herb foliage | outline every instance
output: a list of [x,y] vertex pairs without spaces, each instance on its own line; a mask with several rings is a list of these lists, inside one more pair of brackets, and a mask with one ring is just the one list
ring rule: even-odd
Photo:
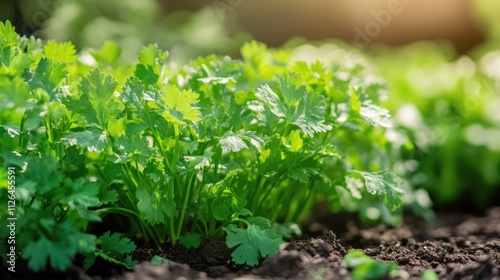
[[[5,168],[14,166],[19,169],[16,191],[19,254],[32,270],[41,270],[47,265],[60,270],[67,268],[76,254],[86,255],[85,268],[89,268],[97,257],[132,268],[135,263],[129,255],[135,248],[130,238],[161,247],[165,242],[180,243],[187,247],[197,247],[203,236],[225,237],[235,263],[253,266],[262,258],[275,255],[283,240],[281,234],[289,236],[296,228],[295,224],[308,217],[316,203],[327,200],[332,211],[349,210],[367,213],[375,209],[383,214],[376,217],[362,214],[364,218],[396,224],[403,200],[401,194],[410,187],[392,172],[391,143],[383,134],[391,125],[389,112],[377,105],[385,87],[377,80],[362,85],[358,82],[367,74],[361,65],[346,72],[336,64],[295,62],[288,51],[270,49],[255,41],[242,47],[242,60],[214,56],[198,57],[190,63],[177,68],[167,63],[168,52],[162,51],[155,44],[143,47],[135,64],[120,61],[120,47],[108,41],[101,49],[77,53],[71,43],[42,42],[32,38],[19,38],[9,22],[0,24],[0,162]],[[124,232],[128,237],[123,238],[117,233],[106,232],[98,238],[92,231],[91,225],[105,218],[117,223],[110,231]],[[130,227],[119,227],[124,219],[130,223]],[[0,201],[8,199],[2,190]]]

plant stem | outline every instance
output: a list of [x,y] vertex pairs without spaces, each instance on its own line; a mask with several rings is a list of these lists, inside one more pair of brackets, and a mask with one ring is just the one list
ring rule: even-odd
[[190,177],[188,183],[186,187],[187,188],[184,199],[184,204],[183,202],[182,208],[181,215],[178,223],[177,236],[180,236],[181,232],[182,227],[183,229],[184,223],[184,217],[186,212],[187,206],[189,199],[191,188],[192,188],[193,178],[196,175],[194,174],[191,176]]

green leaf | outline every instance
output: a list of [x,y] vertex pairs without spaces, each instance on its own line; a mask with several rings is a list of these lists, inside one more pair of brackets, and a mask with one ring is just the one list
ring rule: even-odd
[[257,132],[253,131],[239,130],[236,134],[237,137],[247,142],[251,145],[256,148],[258,152],[261,152],[261,148],[264,144],[265,142],[264,137],[257,135]]
[[280,99],[278,95],[267,85],[263,85],[258,91],[255,95],[261,100],[267,105],[268,105],[272,113],[278,117],[282,118],[286,118],[287,116],[288,111],[285,105]]
[[11,166],[14,165],[22,169],[26,168],[27,164],[28,164],[26,158],[24,157],[20,154],[14,151],[9,151],[2,155],[2,159]]
[[238,152],[244,149],[248,149],[247,145],[241,138],[236,135],[231,131],[227,131],[222,137],[219,141],[219,144],[223,151],[224,152]]
[[138,110],[143,109],[143,105],[144,95],[147,92],[146,87],[136,76],[127,80],[125,86],[122,88],[123,92],[120,96],[123,103],[134,112]]
[[208,152],[201,156],[184,156],[184,160],[188,163],[187,168],[188,172],[195,170],[199,170],[210,166],[213,153],[212,152]]
[[151,259],[151,263],[154,264],[165,264],[174,265],[179,264],[168,259],[161,257],[157,255],[156,255]]
[[377,173],[359,172],[365,180],[365,185],[367,192],[374,195],[377,194],[384,196],[387,206],[393,211],[397,209],[402,203],[402,199],[401,195],[404,191],[397,186],[402,183],[402,179],[393,173],[388,171],[382,171]]
[[110,231],[106,231],[100,238],[101,246],[102,250],[107,252],[112,251],[116,252],[120,254],[125,254],[133,252],[136,248],[135,244],[128,238],[121,238],[119,233],[114,233],[110,236]]
[[361,108],[361,101],[360,101],[358,96],[353,88],[350,89],[351,94],[350,103],[351,110],[356,111],[354,112],[359,112]]
[[133,269],[138,262],[133,260],[129,254],[133,252],[136,248],[136,245],[128,238],[122,238],[118,233],[114,233],[111,235],[109,230],[99,237],[98,242],[100,244],[98,250],[91,252],[85,253],[84,265],[84,269],[88,269],[95,263],[96,257],[100,257],[109,262],[115,263],[123,266],[129,269]]
[[298,237],[302,236],[302,232],[299,225],[295,224],[297,223],[288,222],[283,224],[278,223],[274,223],[274,228],[275,230],[278,234],[286,239],[289,239],[293,237]]
[[73,101],[72,106],[75,111],[85,116],[88,122],[97,124],[101,126],[101,128],[106,128],[110,118],[113,116],[116,105],[114,94],[118,83],[110,76],[103,76],[98,69],[94,69],[84,78],[78,87],[81,93],[79,100]]
[[97,256],[98,255],[93,252],[89,254],[86,254],[85,256],[83,266],[84,269],[87,270],[95,263]]
[[158,191],[155,191],[151,193],[145,188],[139,188],[136,193],[137,201],[138,201],[137,206],[139,211],[146,221],[147,221],[152,225],[163,223],[168,217],[172,217],[176,210],[176,204],[173,199],[162,192]]
[[62,174],[57,171],[57,161],[52,157],[46,154],[46,156],[39,158],[40,157],[30,158],[27,161],[27,167],[26,171],[25,176],[26,181],[30,181],[34,184],[37,194],[46,194],[60,187],[62,180]]
[[70,42],[57,43],[53,40],[49,40],[44,46],[44,50],[43,50],[45,57],[53,61],[58,61],[64,63],[71,63],[76,62],[77,59],[75,46]]
[[227,246],[231,248],[236,247],[236,248],[231,255],[236,264],[246,264],[253,267],[259,263],[259,258],[262,258],[275,256],[282,242],[283,242],[280,236],[272,229],[263,229],[257,225],[249,224],[246,229],[237,228],[236,226],[232,225],[227,226],[225,230],[227,234],[226,241]]
[[165,63],[168,56],[168,52],[159,49],[157,44],[149,44],[149,45],[142,48],[139,54],[139,60],[141,64],[153,66],[156,65],[162,65]]
[[11,138],[15,138],[19,136],[21,132],[20,130],[21,130],[19,126],[8,124],[10,125],[0,125],[0,133],[2,133],[6,132]]
[[138,262],[137,260],[132,260],[132,259],[131,255],[125,255],[125,256],[117,254],[106,254],[108,253],[102,251],[98,251],[97,253],[96,251],[96,256],[98,256],[105,260],[105,261],[121,265],[128,269],[134,269]]
[[152,85],[156,84],[159,78],[159,74],[158,76],[154,71],[153,67],[149,65],[139,64],[137,64],[135,72],[135,76],[141,80],[145,85]]
[[85,178],[81,177],[74,180],[69,179],[71,178],[66,178],[64,184],[65,182],[66,187],[73,189],[70,194],[65,194],[61,201],[66,204],[77,204],[82,205],[86,207],[91,207],[96,206],[99,202],[97,197],[99,190],[99,185],[94,182],[88,182]]
[[392,127],[391,116],[388,110],[380,107],[376,105],[365,102],[359,111],[360,114],[365,121],[369,124],[378,127],[385,127],[387,128]]
[[103,54],[106,61],[112,64],[118,60],[122,52],[122,49],[117,44],[112,41],[105,41],[102,48]]
[[312,137],[315,133],[324,132],[331,130],[333,126],[324,124],[324,116],[326,112],[326,106],[325,97],[318,95],[305,95],[301,100],[293,115],[290,119],[290,123],[294,124],[300,127],[305,134]]
[[198,233],[193,232],[184,235],[179,238],[180,243],[186,248],[188,249],[193,248],[198,248],[200,244],[201,240],[201,235]]
[[[139,163],[145,165],[147,164],[147,160],[151,155],[151,150],[148,146],[148,142],[146,138],[135,135],[119,138],[115,141],[114,145],[117,151],[121,156],[116,155],[119,157],[119,162],[123,163],[128,161],[134,159]],[[117,163],[117,161],[114,162]]]
[[0,74],[5,74],[12,77],[20,78],[20,74],[24,73],[26,69],[30,68],[34,61],[34,57],[35,57],[33,53],[23,53],[15,47],[7,46],[0,50]]
[[60,224],[56,224],[55,221],[45,228],[51,233],[50,239],[44,235],[35,241],[30,241],[24,249],[22,257],[28,261],[28,267],[32,270],[37,271],[46,267],[48,261],[52,268],[63,271],[67,269],[71,264],[72,260],[76,253],[86,254],[95,250],[95,236],[93,235],[80,232],[71,222],[64,222]]
[[18,38],[18,34],[15,32],[15,28],[12,26],[11,22],[7,20],[5,23],[1,22],[0,23],[0,46],[4,47],[7,46],[16,46],[20,44],[20,42]]
[[232,207],[232,203],[233,197],[229,195],[222,195],[220,196],[215,198],[214,203],[212,214],[215,219],[220,221],[224,221],[228,220],[228,219],[233,212]]
[[23,76],[23,77],[31,88],[39,88],[45,90],[50,96],[52,100],[56,98],[57,88],[61,83],[64,78],[68,75],[68,71],[66,69],[66,65],[59,62],[56,62],[44,57],[39,62],[35,71],[35,73],[27,68]]
[[301,137],[299,132],[294,130],[295,131],[291,131],[289,136],[290,140],[290,145],[291,145],[289,149],[290,152],[297,152],[301,150],[303,146],[303,141]]
[[431,270],[428,269],[428,270],[423,271],[421,279],[424,280],[439,280],[439,276],[437,275],[435,271]]
[[263,85],[258,91],[256,96],[268,106],[273,114],[279,118],[283,118],[289,123],[296,125],[301,128],[303,132],[309,136],[313,136],[315,133],[329,131],[333,127],[325,124],[326,102],[324,97],[320,95],[308,93],[304,85],[298,85],[296,74],[291,74],[281,79],[278,84],[283,98],[283,102],[278,95],[267,85]]
[[195,93],[190,90],[180,90],[176,86],[172,85],[168,85],[163,88],[161,97],[165,110],[163,111],[163,115],[167,120],[177,124],[183,124],[187,121],[191,121],[195,122],[201,120],[200,115],[199,109],[193,106],[198,100],[199,94]]
[[318,168],[305,166],[301,165],[297,165],[289,168],[289,173],[290,177],[301,182],[310,182],[310,180],[311,176],[320,174]]
[[359,251],[355,250],[350,250],[345,256],[343,260],[343,264],[352,270],[352,278],[355,280],[383,279],[388,276],[391,271],[395,271],[398,267],[396,263],[386,263],[377,261]]
[[301,85],[301,80],[299,76],[295,73],[291,72],[281,77],[278,83],[278,87],[286,105],[290,107],[296,106],[300,99],[306,94],[306,90],[305,86]]
[[107,144],[107,137],[106,132],[102,131],[98,129],[90,129],[88,130],[71,133],[61,140],[71,146],[75,146],[76,145],[81,147],[86,148],[90,151],[102,152],[105,148]]
[[28,260],[28,267],[34,271],[38,271],[44,268],[49,261],[51,267],[61,271],[66,269],[70,266],[72,258],[75,252],[71,248],[67,248],[66,244],[59,242],[53,242],[44,236],[34,242],[30,242],[24,249],[23,254],[23,258]]

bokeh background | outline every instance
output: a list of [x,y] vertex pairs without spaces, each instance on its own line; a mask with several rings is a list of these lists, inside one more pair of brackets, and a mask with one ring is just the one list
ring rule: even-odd
[[292,38],[301,37],[310,40],[322,40],[330,38],[338,38],[349,43],[355,42],[358,28],[363,31],[371,21],[384,17],[384,13],[392,4],[400,12],[391,14],[387,24],[378,30],[372,26],[372,31],[378,34],[370,39],[368,46],[379,43],[389,44],[393,46],[406,44],[420,40],[445,40],[451,42],[459,53],[465,53],[483,42],[486,36],[485,24],[478,15],[480,0],[445,0],[439,1],[425,0],[415,1],[411,0],[335,1],[313,0],[309,1],[293,0],[215,0],[211,1],[191,0],[187,1],[161,0],[3,0],[0,4],[0,20],[9,19],[14,22],[18,32],[29,35],[35,34],[39,37],[61,41],[72,40],[79,48],[100,46],[106,40],[120,41],[127,45],[126,54],[133,54],[144,43],[155,42],[181,56],[192,56],[193,54],[237,52],[240,45],[251,37],[272,46],[280,46]]

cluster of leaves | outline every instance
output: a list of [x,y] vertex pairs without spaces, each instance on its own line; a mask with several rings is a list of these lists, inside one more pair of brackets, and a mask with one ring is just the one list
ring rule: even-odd
[[[102,217],[94,210],[117,200],[116,193],[110,192],[105,184],[93,179],[83,156],[78,150],[67,145],[61,139],[70,132],[76,122],[76,116],[69,112],[61,101],[77,81],[69,81],[70,73],[77,68],[69,65],[77,61],[76,52],[73,45],[67,43],[59,44],[51,42],[43,46],[39,40],[19,38],[11,24],[7,23],[0,23],[0,162],[4,168],[12,167],[14,180],[9,183],[15,185],[15,210],[3,208],[0,214],[3,221],[7,221],[6,216],[17,217],[15,243],[2,242],[1,247],[2,254],[6,255],[8,246],[14,245],[18,252],[22,252],[22,258],[28,261],[29,267],[34,270],[45,268],[47,264],[56,269],[62,270],[67,268],[76,254],[91,256],[98,252],[98,256],[133,265],[130,258],[124,254],[114,257],[113,248],[120,248],[126,240],[121,240],[118,235],[97,237],[93,234],[85,232],[90,222],[100,222]],[[2,190],[0,199],[3,205],[7,205],[7,181],[5,176],[0,176]],[[2,237],[9,235],[4,225],[1,230]],[[119,249],[121,253],[129,253],[133,250]],[[7,169],[2,168],[2,175]]]
[[392,96],[387,105],[396,112],[395,119],[396,127],[406,133],[415,148],[413,152],[407,153],[402,156],[416,164],[401,165],[408,170],[414,185],[424,186],[430,192],[437,203],[449,203],[465,197],[474,199],[476,206],[488,207],[494,189],[500,187],[500,146],[498,140],[500,136],[500,116],[497,111],[500,104],[498,65],[498,52],[487,53],[475,60],[465,55],[457,59],[453,51],[449,46],[432,43],[416,43],[396,50],[380,50],[375,58],[379,72],[387,81],[391,89]]
[[[270,50],[255,41],[242,47],[242,60],[214,56],[200,57],[178,69],[166,63],[168,54],[154,45],[143,46],[136,63],[130,64],[120,60],[121,49],[110,41],[100,49],[77,53],[71,43],[43,43],[34,39],[19,38],[10,23],[0,24],[0,163],[5,167],[14,166],[18,169],[16,191],[18,251],[33,270],[41,269],[49,262],[53,268],[65,269],[77,253],[86,256],[85,266],[89,267],[97,256],[132,268],[134,263],[128,255],[135,248],[129,239],[108,232],[97,239],[90,226],[105,217],[114,223],[110,230],[125,232],[129,236],[159,246],[168,241],[190,247],[198,247],[202,236],[226,236],[227,245],[235,250],[231,255],[236,264],[256,265],[261,257],[274,256],[283,239],[294,232],[294,224],[307,217],[316,203],[327,200],[333,211],[347,210],[358,211],[368,220],[397,223],[401,210],[403,189],[411,191],[405,181],[392,172],[392,150],[396,147],[384,134],[391,125],[389,111],[376,105],[387,88],[377,79],[365,79],[365,70],[359,65],[348,70],[337,64],[326,66],[320,63],[294,62],[286,50]],[[8,200],[3,191],[0,200]],[[9,214],[2,210],[1,217]]]
[[[409,274],[405,270],[398,270],[398,265],[394,262],[386,262],[378,261],[368,256],[357,250],[350,250],[345,256],[342,263],[351,270],[351,277],[355,280],[372,280],[394,278],[409,279]],[[432,280],[439,279],[437,274],[432,270],[425,270],[422,274],[421,278],[424,280]]]

